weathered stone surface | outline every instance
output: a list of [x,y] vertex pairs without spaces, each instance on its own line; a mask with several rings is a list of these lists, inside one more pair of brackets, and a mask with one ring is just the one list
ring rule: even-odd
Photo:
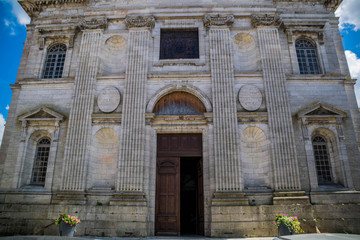
[[[204,217],[204,235],[225,237],[248,236],[272,236],[277,234],[272,222],[276,213],[285,213],[307,219],[303,224],[306,232],[335,231],[359,233],[360,173],[359,163],[360,117],[354,93],[354,82],[350,77],[338,29],[338,20],[331,14],[341,1],[239,0],[212,1],[164,0],[145,1],[139,0],[43,1],[21,0],[21,4],[33,21],[27,28],[28,33],[16,81],[12,86],[13,94],[0,153],[0,234],[57,234],[57,229],[52,223],[59,214],[65,212],[80,216],[82,223],[78,235],[135,236],[151,236],[155,234],[157,170],[157,134],[202,133],[202,166]],[[190,30],[198,32],[198,58],[160,59],[163,30]],[[154,106],[167,95],[175,92],[185,92],[199,99],[205,110],[202,115],[155,115]],[[314,45],[320,74],[301,74],[295,44],[298,39],[306,39]],[[56,44],[64,44],[67,48],[61,78],[43,79],[43,73],[48,49]],[[322,184],[316,161],[313,139],[320,136],[324,138],[330,165],[331,184]],[[34,185],[33,179],[39,141],[45,137],[51,140],[43,185]],[[181,54],[190,44],[181,43],[178,50]]]

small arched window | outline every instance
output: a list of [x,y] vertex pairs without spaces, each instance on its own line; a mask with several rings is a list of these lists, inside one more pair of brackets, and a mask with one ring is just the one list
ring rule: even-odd
[[35,185],[44,186],[45,184],[45,180],[48,162],[50,150],[50,146],[51,140],[48,138],[43,138],[38,141],[36,149],[34,163],[31,178],[31,185]]
[[322,136],[315,136],[312,141],[314,154],[316,168],[318,183],[320,185],[326,185],[333,184],[333,180],[332,173],[331,164],[328,149],[326,141]]
[[300,72],[300,74],[320,74],[320,71],[316,47],[313,43],[308,40],[304,39],[298,39],[295,44],[297,56]]
[[58,44],[54,45],[48,49],[44,67],[43,76],[43,78],[51,79],[52,78],[61,78],[64,66],[65,59],[66,53],[66,46],[63,44]]

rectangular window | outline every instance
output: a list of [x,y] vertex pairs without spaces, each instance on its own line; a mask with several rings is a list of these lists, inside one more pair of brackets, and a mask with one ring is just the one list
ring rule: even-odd
[[194,59],[199,58],[199,41],[198,30],[178,29],[165,29],[167,30],[162,29],[160,39],[160,59]]

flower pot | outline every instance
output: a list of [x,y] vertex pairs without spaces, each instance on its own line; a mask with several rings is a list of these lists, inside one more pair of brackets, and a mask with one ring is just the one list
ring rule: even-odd
[[289,229],[285,224],[281,223],[278,227],[278,235],[281,236],[289,235],[293,235],[293,231],[289,230]]
[[60,236],[68,236],[73,237],[75,230],[76,226],[71,226],[67,224],[64,222],[60,222],[59,226],[59,230]]

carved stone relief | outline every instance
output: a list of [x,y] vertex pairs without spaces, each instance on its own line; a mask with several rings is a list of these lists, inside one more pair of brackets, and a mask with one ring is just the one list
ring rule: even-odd
[[246,85],[242,86],[239,92],[239,101],[241,105],[245,110],[250,111],[255,111],[259,109],[262,103],[262,94],[260,90],[255,86],[251,85]]
[[259,70],[260,62],[259,52],[254,36],[252,36],[252,34],[245,32],[239,32],[241,33],[237,33],[234,37],[234,42],[235,46],[234,50],[234,63],[235,71],[242,72],[255,71]]
[[232,15],[216,15],[214,16],[210,15],[206,15],[204,18],[203,22],[205,27],[216,26],[231,26],[234,22],[234,16]]
[[252,18],[252,23],[253,27],[264,26],[273,26],[278,27],[282,24],[282,20],[279,15],[270,15],[267,14],[263,15],[253,15]]
[[118,35],[114,35],[107,39],[102,47],[102,51],[100,53],[100,60],[101,58],[100,67],[100,72],[103,74],[112,74],[121,73],[125,72],[126,60],[126,41],[123,37]]
[[144,16],[146,17],[140,16],[134,17],[130,16],[126,16],[125,21],[126,26],[129,28],[133,28],[146,27],[153,28],[155,25],[155,18],[152,16]]
[[97,104],[100,110],[105,113],[108,113],[112,112],[117,108],[120,103],[121,98],[120,93],[117,88],[113,87],[107,87],[103,89],[102,89],[97,98]]

